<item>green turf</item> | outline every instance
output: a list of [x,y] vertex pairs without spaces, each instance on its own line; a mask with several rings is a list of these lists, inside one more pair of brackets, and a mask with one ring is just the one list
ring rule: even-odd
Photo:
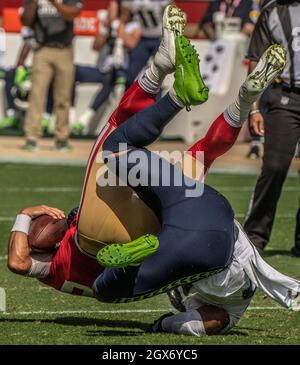
[[[262,292],[257,291],[251,307],[275,307],[279,309],[249,309],[237,326],[228,335],[197,338],[166,334],[150,335],[142,332],[150,323],[171,307],[164,295],[132,304],[110,305],[102,304],[93,299],[76,297],[58,292],[41,284],[34,279],[19,277],[9,272],[3,257],[6,253],[7,239],[12,222],[9,217],[14,217],[21,207],[43,203],[61,208],[67,212],[78,203],[85,169],[77,167],[61,167],[0,164],[0,287],[5,287],[7,294],[7,314],[0,314],[0,344],[194,344],[300,344],[300,313],[291,312],[280,308],[275,302],[264,298]],[[285,273],[300,279],[300,259],[290,257],[289,250],[293,244],[294,226],[294,218],[298,205],[298,182],[296,178],[288,178],[278,208],[278,213],[271,241],[266,252],[268,262]],[[219,189],[231,202],[240,221],[242,222],[256,178],[255,176],[244,176],[211,174],[207,180],[211,185]],[[39,188],[73,188],[67,191],[50,193]],[[138,310],[149,310],[143,314]],[[96,311],[116,311],[108,313]]]

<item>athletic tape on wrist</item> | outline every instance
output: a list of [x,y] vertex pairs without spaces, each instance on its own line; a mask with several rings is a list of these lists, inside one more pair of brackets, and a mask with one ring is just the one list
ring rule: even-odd
[[25,214],[20,214],[18,215],[17,216],[15,222],[11,231],[13,232],[16,231],[26,233],[24,234],[28,235],[31,222],[32,218]]

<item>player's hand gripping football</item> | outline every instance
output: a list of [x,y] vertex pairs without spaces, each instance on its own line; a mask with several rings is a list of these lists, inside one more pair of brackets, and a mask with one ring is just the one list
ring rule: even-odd
[[25,214],[29,216],[33,219],[45,214],[50,216],[54,218],[55,219],[61,219],[65,218],[65,215],[63,211],[57,208],[51,207],[44,205],[39,205],[37,206],[36,206],[25,208],[20,211],[21,214]]

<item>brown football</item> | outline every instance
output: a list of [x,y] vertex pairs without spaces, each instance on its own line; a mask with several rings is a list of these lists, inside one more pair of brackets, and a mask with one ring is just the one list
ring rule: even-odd
[[56,244],[60,242],[63,238],[68,228],[67,219],[56,219],[48,215],[42,215],[32,220],[29,231],[28,238],[29,246],[34,249],[49,250],[55,248]]

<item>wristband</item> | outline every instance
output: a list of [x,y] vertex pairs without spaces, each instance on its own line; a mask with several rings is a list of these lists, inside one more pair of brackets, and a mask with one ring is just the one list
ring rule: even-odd
[[253,110],[249,112],[249,116],[251,116],[255,114],[260,113],[260,110],[258,109],[254,109],[256,110]]
[[16,231],[26,233],[24,234],[28,235],[30,226],[32,220],[31,217],[25,214],[18,214],[15,221],[14,225],[11,231],[12,232]]

